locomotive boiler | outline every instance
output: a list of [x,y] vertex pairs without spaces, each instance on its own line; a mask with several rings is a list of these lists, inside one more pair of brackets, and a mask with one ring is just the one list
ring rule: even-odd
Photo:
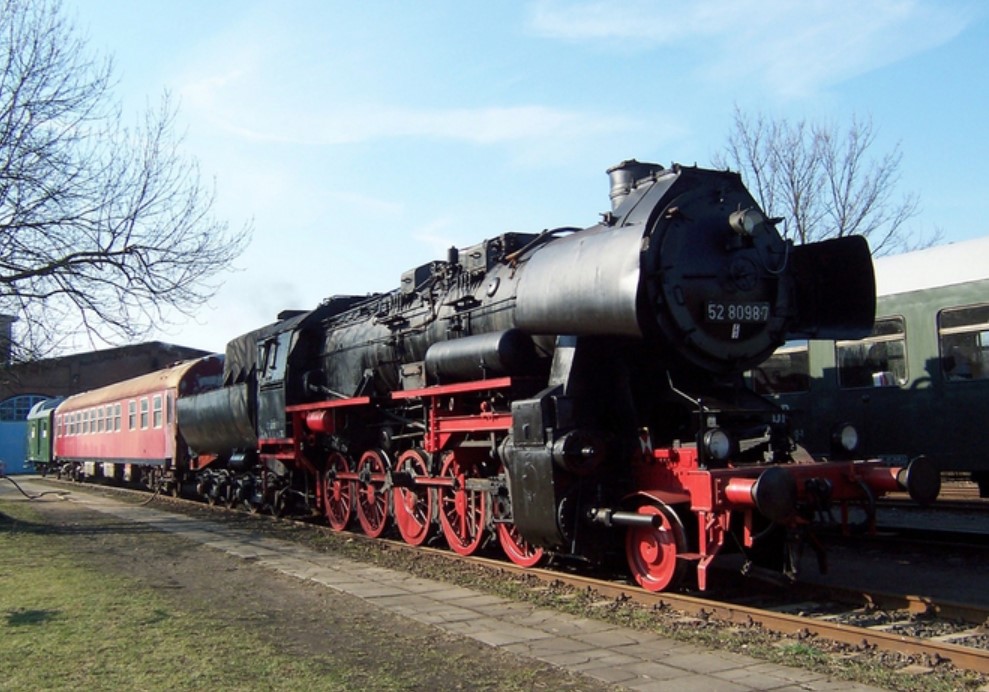
[[513,561],[531,566],[548,554],[595,562],[622,548],[634,578],[648,590],[670,588],[693,566],[700,588],[706,588],[706,569],[724,547],[736,543],[754,554],[774,526],[789,538],[778,546],[785,570],[796,572],[795,543],[816,515],[904,487],[921,503],[938,495],[938,474],[921,458],[902,469],[854,458],[853,436],[844,430],[830,460],[808,460],[788,436],[789,413],[745,388],[742,376],[790,338],[858,338],[871,331],[876,289],[866,240],[852,237],[798,246],[783,238],[734,173],[627,161],[610,169],[612,207],[594,226],[504,234],[405,272],[396,291],[366,296],[334,296],[310,312],[285,313],[274,323],[229,342],[222,388],[178,401],[183,436],[196,456],[189,473],[207,498],[282,511],[320,511],[334,528],[345,529],[355,516],[365,534],[378,537],[393,523],[405,540],[416,545],[441,535],[454,551],[470,555],[494,537]]

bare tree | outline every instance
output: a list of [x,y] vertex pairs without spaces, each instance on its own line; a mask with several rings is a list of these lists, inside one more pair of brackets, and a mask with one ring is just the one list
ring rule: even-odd
[[136,126],[126,127],[112,93],[113,61],[96,59],[63,16],[58,0],[0,0],[0,312],[18,317],[13,346],[22,357],[50,354],[84,334],[90,343],[130,341],[145,335],[174,310],[188,315],[216,293],[215,280],[243,250],[249,238],[249,227],[235,233],[212,217],[213,189],[202,186],[196,162],[182,155],[175,132],[175,110],[166,93],[157,109],[150,107]]
[[871,156],[877,133],[870,119],[853,118],[846,132],[830,124],[770,120],[761,114],[751,117],[735,107],[734,126],[724,153],[714,156],[714,165],[739,170],[767,213],[784,218],[790,225],[786,230],[801,243],[854,234],[867,236],[874,254],[879,255],[927,246],[937,241],[940,232],[919,238],[904,225],[918,212],[918,200],[914,193],[895,198],[902,156],[898,145],[888,154]]

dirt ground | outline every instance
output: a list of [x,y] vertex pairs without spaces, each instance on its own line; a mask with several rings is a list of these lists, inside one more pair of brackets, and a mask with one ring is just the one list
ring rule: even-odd
[[375,609],[362,600],[261,568],[246,561],[168,534],[132,525],[114,517],[80,508],[69,502],[48,499],[31,503],[45,519],[31,530],[74,535],[72,554],[81,563],[96,570],[127,575],[166,595],[189,612],[200,612],[262,634],[284,652],[297,657],[320,657],[332,664],[354,670],[353,689],[373,689],[376,675],[383,671],[404,676],[411,690],[494,690],[513,689],[593,691],[612,689],[600,683],[472,641],[455,638],[426,625]]

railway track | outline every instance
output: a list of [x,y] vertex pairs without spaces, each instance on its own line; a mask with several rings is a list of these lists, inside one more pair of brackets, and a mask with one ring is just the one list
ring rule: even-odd
[[[632,602],[654,610],[670,609],[704,621],[718,621],[733,625],[756,626],[782,634],[826,639],[856,648],[867,648],[900,653],[931,663],[947,661],[960,668],[989,675],[989,610],[960,603],[940,602],[917,596],[834,588],[815,589],[805,586],[794,592],[804,596],[799,600],[768,595],[721,600],[682,593],[652,593],[632,585],[548,569],[526,569],[495,559],[475,556],[465,559],[471,563],[514,574],[530,575],[547,584],[564,585],[580,591],[590,591],[604,598]],[[449,559],[455,559],[446,551],[426,547],[427,552]],[[394,542],[392,546],[405,548],[405,544]]]
[[[827,640],[858,650],[888,651],[908,656],[929,666],[946,661],[959,668],[989,676],[989,608],[938,600],[921,596],[802,584],[790,589],[755,588],[759,580],[746,580],[744,592],[722,594],[717,598],[708,598],[688,593],[650,593],[632,584],[547,568],[521,568],[508,561],[482,556],[462,557],[444,549],[412,546],[398,540],[372,539],[355,532],[354,540],[476,566],[500,574],[525,575],[549,586],[594,594],[596,598],[635,604],[654,611],[673,611],[705,622],[761,628],[784,635]],[[183,498],[159,496],[158,501],[178,507],[206,508],[221,513],[236,511]],[[88,486],[107,491],[147,499],[146,491],[104,486]],[[305,520],[281,519],[333,534],[332,530]],[[47,480],[62,487],[86,488],[73,482]]]

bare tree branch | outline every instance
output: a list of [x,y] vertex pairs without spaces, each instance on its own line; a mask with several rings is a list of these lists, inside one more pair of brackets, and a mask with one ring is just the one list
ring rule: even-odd
[[895,198],[902,156],[899,147],[877,159],[871,155],[877,138],[871,119],[853,118],[846,132],[831,124],[769,120],[763,115],[750,116],[735,107],[733,129],[723,153],[714,156],[714,165],[739,170],[767,213],[784,218],[789,224],[787,232],[802,244],[856,233],[868,237],[874,255],[879,255],[932,245],[940,239],[940,230],[926,235],[906,229],[905,224],[918,213],[918,198],[914,193]]
[[94,342],[130,341],[145,334],[173,310],[189,315],[216,293],[218,276],[229,268],[249,240],[249,226],[236,233],[212,216],[214,190],[203,186],[196,163],[181,154],[175,130],[176,111],[167,93],[157,108],[149,108],[137,126],[126,127],[113,97],[113,61],[95,58],[62,15],[59,0],[0,0],[0,312],[18,316],[15,345],[23,355],[50,354],[81,333]]

